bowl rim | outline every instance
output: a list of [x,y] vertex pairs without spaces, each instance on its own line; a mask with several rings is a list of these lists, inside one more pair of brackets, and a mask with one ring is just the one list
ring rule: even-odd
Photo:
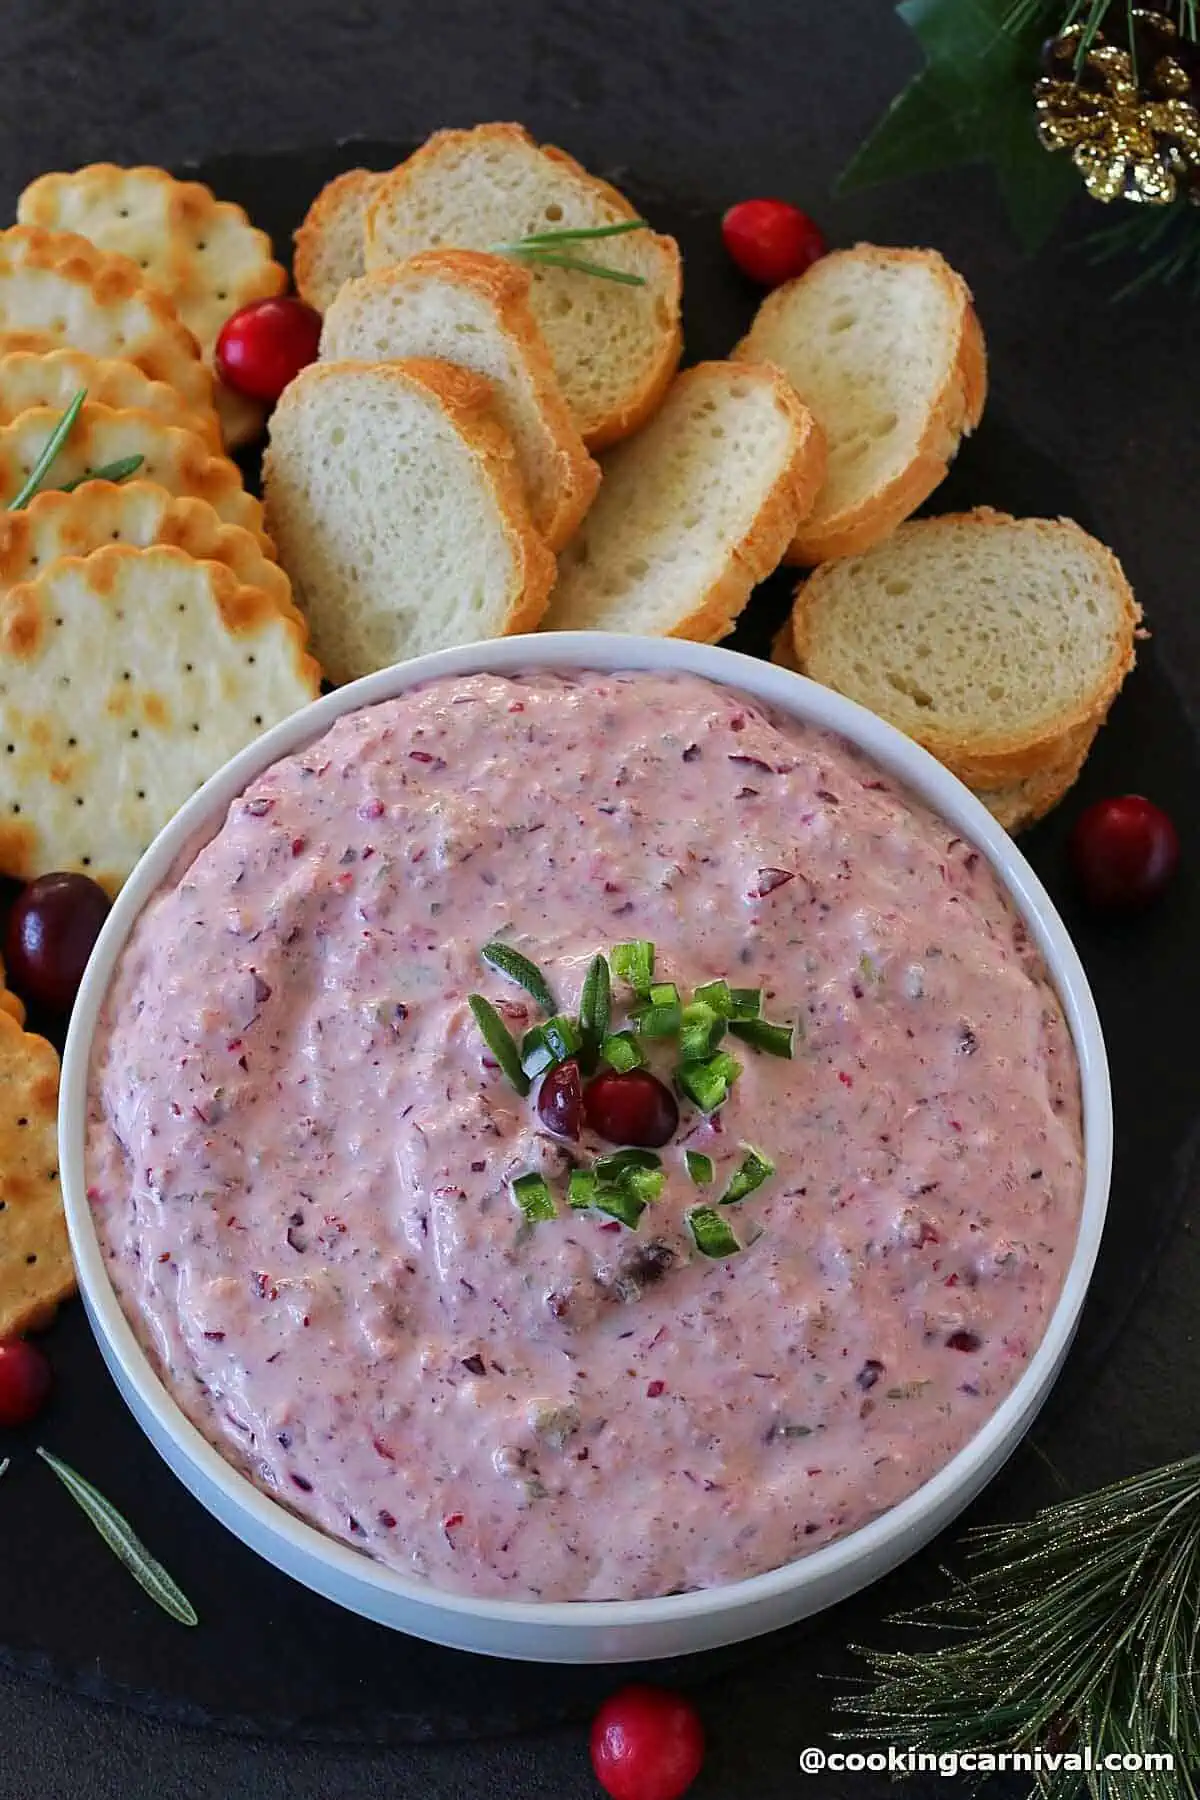
[[[313,1558],[331,1574],[395,1600],[466,1618],[571,1631],[708,1620],[833,1581],[859,1559],[873,1563],[900,1547],[929,1513],[952,1512],[955,1493],[973,1493],[972,1478],[1013,1449],[1069,1348],[1098,1254],[1108,1202],[1113,1138],[1111,1087],[1101,1024],[1082,963],[1052,900],[1024,856],[976,797],[924,749],[866,708],[790,670],[742,652],[679,640],[583,631],[521,635],[429,653],[347,684],[272,727],[210,777],[155,838],[118,894],[85,972],[69,1025],[63,1058],[59,1118],[59,1166],[70,1240],[85,1306],[145,1412],[203,1480],[257,1527],[258,1537],[283,1539],[293,1559]],[[1066,1015],[1079,1064],[1083,1112],[1085,1184],[1075,1248],[1043,1337],[1012,1390],[952,1458],[899,1503],[843,1537],[770,1571],[718,1586],[638,1600],[540,1601],[474,1597],[400,1574],[309,1524],[251,1482],[187,1418],[151,1365],[117,1299],[93,1222],[84,1162],[88,1073],[95,1030],[114,967],[136,920],[155,891],[218,830],[229,805],[264,769],[322,736],[339,717],[436,679],[477,673],[515,675],[546,669],[688,673],[734,689],[804,722],[835,732],[893,775],[982,851],[1037,944]]]

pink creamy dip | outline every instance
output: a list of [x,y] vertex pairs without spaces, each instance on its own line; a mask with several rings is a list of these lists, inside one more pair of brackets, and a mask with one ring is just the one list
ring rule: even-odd
[[[775,1567],[858,1527],[915,1490],[969,1440],[1021,1374],[1054,1308],[1074,1245],[1083,1181],[1077,1063],[1056,996],[985,859],[842,742],[694,677],[539,673],[438,681],[340,720],[320,742],[270,768],[233,807],[216,836],[146,909],[125,950],[95,1040],[88,1147],[90,1192],[116,1291],[180,1407],[234,1465],[301,1516],[399,1570],[464,1593],[550,1600],[647,1597],[732,1581]],[[801,1027],[792,1062],[726,1039],[745,1066],[723,1111],[708,1121],[685,1101],[677,1140],[662,1152],[668,1182],[635,1231],[590,1212],[524,1225],[506,1184],[530,1168],[561,1184],[570,1159],[485,1053],[466,996],[486,993],[519,1035],[537,1008],[478,956],[497,937],[526,951],[573,1011],[590,958],[623,939],[653,939],[659,979],[762,986],[765,1016]],[[723,1262],[700,1257],[683,1226],[686,1207],[719,1194],[746,1141],[769,1153],[778,1173],[729,1213],[749,1249]],[[715,1159],[718,1184],[700,1192],[684,1169],[683,1144]],[[588,1160],[610,1148],[587,1135],[571,1152]]]

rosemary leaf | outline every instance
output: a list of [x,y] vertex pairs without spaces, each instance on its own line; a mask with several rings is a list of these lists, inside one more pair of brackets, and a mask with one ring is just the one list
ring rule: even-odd
[[8,511],[22,510],[37,493],[75,423],[86,397],[87,389],[80,389],[63,414],[47,442],[26,481],[14,499],[9,503]]
[[141,468],[145,460],[143,454],[135,454],[112,462],[62,485],[58,491],[69,493],[74,491],[85,483],[92,481],[105,481],[119,483],[127,479]]
[[492,251],[497,254],[523,250],[530,247],[547,246],[613,237],[650,228],[646,220],[639,218],[599,227],[571,227],[531,233],[512,244],[492,246]]
[[195,1627],[199,1622],[197,1612],[170,1576],[144,1546],[128,1522],[96,1488],[64,1461],[38,1446],[37,1454],[51,1468],[86,1515],[106,1544],[148,1595],[160,1608],[181,1624]]
[[11,1465],[11,1459],[7,1457],[0,1462],[0,1480],[4,1477],[8,1471]]
[[641,287],[646,285],[645,277],[634,273],[616,269],[565,254],[560,254],[536,244],[526,246],[519,243],[502,247],[506,252],[526,262],[578,272],[605,279],[624,285]]

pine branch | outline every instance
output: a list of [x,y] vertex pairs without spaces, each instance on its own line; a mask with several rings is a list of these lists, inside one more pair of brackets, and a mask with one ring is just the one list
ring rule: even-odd
[[1200,1455],[1043,1510],[1030,1521],[973,1533],[972,1568],[947,1598],[906,1621],[954,1635],[938,1648],[922,1652],[855,1649],[866,1661],[875,1685],[839,1700],[839,1709],[862,1721],[840,1735],[931,1750],[996,1749],[1112,1752],[1171,1752],[1175,1773],[1041,1771],[1033,1790],[1045,1800],[1064,1800],[1085,1791],[1095,1800],[1200,1800]]

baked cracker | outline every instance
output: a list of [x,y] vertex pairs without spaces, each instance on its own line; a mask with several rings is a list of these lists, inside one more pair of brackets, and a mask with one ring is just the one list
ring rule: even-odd
[[213,384],[196,339],[179,319],[171,302],[156,288],[148,286],[138,265],[126,257],[104,253],[79,235],[17,225],[0,233],[0,356],[13,350],[45,347],[47,339],[101,356],[131,361],[145,373],[176,388],[190,410],[212,412]]
[[174,545],[196,560],[216,561],[231,569],[241,584],[263,589],[284,613],[297,617],[289,579],[277,563],[268,560],[256,536],[240,526],[225,523],[208,502],[194,496],[176,496],[155,482],[135,478],[119,484],[92,480],[70,493],[44,489],[21,512],[0,512],[0,595],[22,582],[32,580],[59,557],[84,556],[115,542],[143,549],[158,544]]
[[49,1325],[59,1304],[75,1292],[75,1278],[59,1186],[57,1140],[59,1061],[54,1048],[41,1037],[26,1032],[7,1011],[0,1011],[0,1341]]
[[46,337],[46,350],[14,351],[0,358],[0,426],[33,408],[48,406],[63,412],[82,388],[89,400],[118,410],[132,408],[153,413],[166,423],[189,430],[206,439],[216,453],[222,450],[219,423],[214,412],[191,411],[174,388],[150,377],[130,361],[99,357],[70,347],[53,348],[53,339]]
[[[129,256],[168,298],[211,364],[217,338],[228,316],[248,302],[282,293],[288,285],[287,271],[274,259],[270,237],[252,225],[242,207],[218,199],[208,187],[196,181],[180,181],[161,168],[97,163],[73,171],[45,173],[26,188],[17,204],[21,223],[78,233],[103,250]],[[248,442],[261,431],[265,410],[255,401],[217,386],[217,400],[227,445]]]
[[175,547],[112,545],[85,558],[65,558],[0,598],[0,872],[25,880],[58,868],[82,870],[115,893],[153,837],[202,783],[262,731],[311,701],[319,692],[320,670],[305,652],[306,632],[297,616],[285,616],[264,591],[240,584],[232,571],[214,562],[197,562]]
[[[61,489],[103,467],[138,454],[145,459],[136,473],[175,494],[191,494],[208,501],[223,521],[251,530],[266,554],[275,555],[265,530],[261,502],[246,491],[238,465],[213,451],[210,444],[190,432],[169,425],[153,414],[132,409],[116,410],[85,400],[69,435],[45,478],[44,487]],[[0,506],[10,501],[23,485],[62,416],[52,408],[34,408],[0,429]]]

